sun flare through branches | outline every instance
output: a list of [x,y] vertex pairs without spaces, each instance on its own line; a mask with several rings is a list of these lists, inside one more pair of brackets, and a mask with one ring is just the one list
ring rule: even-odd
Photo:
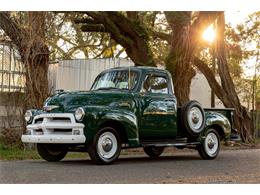
[[216,36],[215,30],[213,26],[214,25],[210,25],[203,33],[203,39],[209,42],[210,43],[212,43],[214,40]]

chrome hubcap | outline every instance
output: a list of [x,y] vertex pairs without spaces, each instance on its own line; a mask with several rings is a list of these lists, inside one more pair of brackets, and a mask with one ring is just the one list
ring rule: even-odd
[[214,156],[216,153],[218,149],[219,145],[218,139],[216,134],[214,133],[210,133],[206,136],[205,143],[205,150],[209,156]]
[[98,140],[97,146],[97,150],[98,154],[102,159],[107,160],[113,157],[116,153],[118,146],[117,140],[114,134],[110,132],[103,132],[105,133],[101,134]]
[[188,122],[190,127],[196,132],[198,132],[203,122],[203,116],[201,111],[198,107],[194,107],[190,109],[188,116]]
[[102,147],[105,152],[109,152],[112,148],[113,144],[111,140],[111,139],[108,138],[106,139],[102,142]]
[[192,121],[195,125],[196,124],[199,122],[199,119],[197,115],[195,113],[192,117]]
[[210,150],[211,149],[214,147],[215,143],[211,140],[207,143]]

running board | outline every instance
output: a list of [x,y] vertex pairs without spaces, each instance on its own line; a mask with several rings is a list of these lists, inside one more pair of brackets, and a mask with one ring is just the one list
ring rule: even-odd
[[178,146],[186,146],[195,145],[199,145],[200,143],[201,142],[197,142],[181,143],[176,143],[178,142],[172,143],[167,143],[161,142],[163,143],[142,143],[142,146],[151,146],[164,147],[168,147],[175,146],[173,147]]

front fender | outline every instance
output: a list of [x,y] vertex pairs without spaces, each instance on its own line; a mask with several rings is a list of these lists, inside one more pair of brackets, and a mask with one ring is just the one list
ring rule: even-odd
[[118,122],[123,125],[126,131],[127,138],[130,145],[138,145],[139,143],[139,138],[137,120],[135,113],[129,110],[123,109],[115,109],[110,107],[100,106],[91,106],[93,107],[88,107],[84,108],[86,113],[86,116],[84,120],[85,128],[85,132],[87,139],[87,141],[91,141],[95,135],[96,133],[102,125],[103,124],[109,121],[114,121]]
[[111,110],[107,113],[103,113],[99,120],[99,127],[106,122],[111,121],[116,121],[122,124],[124,127],[126,131],[128,141],[131,145],[135,143],[138,144],[139,144],[139,137],[137,123],[137,119],[134,113],[128,111],[122,110],[121,111],[117,110]]

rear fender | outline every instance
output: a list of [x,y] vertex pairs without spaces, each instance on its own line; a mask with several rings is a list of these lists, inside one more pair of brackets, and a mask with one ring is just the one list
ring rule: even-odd
[[203,137],[204,136],[207,130],[212,127],[215,127],[218,132],[219,132],[220,136],[224,138],[224,140],[228,140],[230,138],[231,132],[231,124],[227,117],[219,113],[215,112],[207,112],[205,113],[206,117],[206,124],[204,129],[202,133]]

